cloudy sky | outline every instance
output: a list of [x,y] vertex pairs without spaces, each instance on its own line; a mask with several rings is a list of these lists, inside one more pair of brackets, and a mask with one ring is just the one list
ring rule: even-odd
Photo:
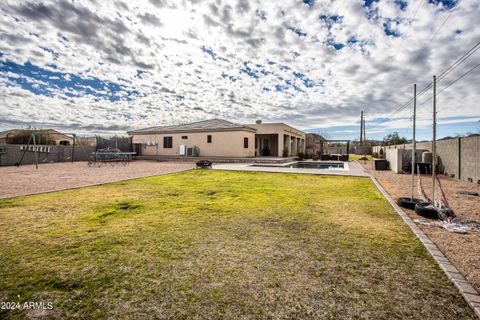
[[[419,91],[431,82],[433,74],[440,74],[480,41],[480,2],[476,0],[297,0],[269,1],[251,0],[49,1],[2,1],[0,8],[0,130],[27,126],[56,128],[68,132],[112,134],[135,128],[216,118],[245,123],[261,119],[265,122],[285,122],[307,131],[327,133],[334,138],[356,138],[358,134],[360,110],[366,110],[367,137],[381,137],[395,129],[405,136],[411,134],[410,119],[413,107],[400,108],[413,96],[413,83],[417,82]],[[474,69],[480,62],[480,49],[438,82],[440,136],[480,131],[480,67]],[[419,130],[421,139],[430,138],[431,107],[431,89],[419,97]]]

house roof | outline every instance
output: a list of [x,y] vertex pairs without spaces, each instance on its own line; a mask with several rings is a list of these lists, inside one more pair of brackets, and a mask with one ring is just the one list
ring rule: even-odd
[[207,120],[183,124],[167,126],[159,126],[129,131],[128,134],[138,134],[163,133],[184,132],[197,131],[201,132],[204,131],[233,131],[244,130],[253,132],[257,130],[248,126],[231,122],[221,119],[211,119]]

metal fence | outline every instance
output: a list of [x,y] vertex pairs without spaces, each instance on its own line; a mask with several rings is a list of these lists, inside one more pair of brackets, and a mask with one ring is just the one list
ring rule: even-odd
[[131,137],[117,136],[106,138],[100,136],[96,136],[96,146],[97,150],[102,149],[113,148],[118,149],[123,152],[133,152],[133,146],[132,139]]

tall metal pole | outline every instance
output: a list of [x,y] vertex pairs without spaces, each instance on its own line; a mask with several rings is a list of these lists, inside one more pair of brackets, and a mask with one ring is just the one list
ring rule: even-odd
[[360,131],[360,140],[359,142],[361,146],[363,143],[363,109],[361,112],[361,116]]
[[366,142],[366,134],[365,119],[365,115],[364,113],[362,119],[363,117],[363,141],[365,145]]
[[433,204],[435,207],[435,190],[436,184],[435,186],[436,178],[436,77],[434,74],[433,79],[433,129],[432,150],[432,198]]
[[416,151],[416,84],[414,84],[414,90],[413,111],[413,133],[412,144],[413,142],[412,149],[412,156],[411,177],[411,199],[413,202],[414,196],[414,177],[415,167],[416,155],[415,157]]

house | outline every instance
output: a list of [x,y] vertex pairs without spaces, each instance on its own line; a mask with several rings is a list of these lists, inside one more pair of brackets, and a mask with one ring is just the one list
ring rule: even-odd
[[130,131],[128,133],[131,137],[138,155],[151,156],[190,156],[213,157],[237,157],[242,158],[260,156],[268,156],[277,157],[282,156],[285,148],[287,156],[292,156],[305,151],[305,134],[299,130],[282,123],[270,123],[264,124],[259,121],[255,124],[243,125],[220,119],[212,119],[203,121],[177,125],[154,127]]
[[[13,129],[1,132],[0,133],[0,144],[26,144],[28,141],[32,133],[35,132],[36,134],[36,144],[53,145],[71,145],[73,142],[73,137],[67,135],[53,129]],[[33,144],[33,141],[29,142]]]

